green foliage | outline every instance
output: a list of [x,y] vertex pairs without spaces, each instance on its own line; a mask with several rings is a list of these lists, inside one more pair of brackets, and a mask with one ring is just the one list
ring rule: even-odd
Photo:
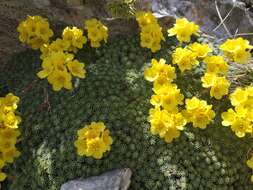
[[[20,127],[22,131],[22,140],[17,148],[23,153],[13,165],[8,167],[6,172],[12,177],[3,183],[3,189],[10,190],[58,190],[61,184],[71,179],[96,175],[109,170],[122,167],[130,167],[133,172],[131,190],[149,189],[154,190],[180,189],[184,190],[209,189],[221,190],[230,189],[248,190],[253,188],[249,179],[251,174],[250,169],[245,164],[247,152],[253,142],[249,138],[239,139],[233,134],[229,128],[223,127],[219,124],[219,119],[205,130],[196,129],[190,126],[184,131],[180,137],[171,143],[167,144],[149,132],[149,125],[147,118],[150,107],[149,99],[152,93],[152,85],[143,78],[143,70],[149,63],[151,58],[165,58],[169,64],[172,52],[176,44],[174,38],[167,39],[166,43],[158,53],[153,55],[147,50],[140,48],[137,38],[116,37],[98,50],[86,47],[78,53],[78,60],[86,63],[87,77],[83,80],[75,81],[76,88],[72,91],[53,92],[46,81],[38,80],[36,74],[40,67],[39,53],[32,51],[27,51],[13,57],[5,71],[0,73],[0,78],[4,80],[10,91],[21,98],[19,111],[23,121]],[[110,131],[114,141],[111,151],[106,153],[101,160],[78,156],[73,143],[76,138],[76,131],[92,121],[103,121]],[[195,73],[187,73],[179,75],[176,82],[187,98],[198,94],[201,88],[199,81],[203,68],[199,68]],[[214,104],[214,108],[221,104],[205,97],[204,98]]]

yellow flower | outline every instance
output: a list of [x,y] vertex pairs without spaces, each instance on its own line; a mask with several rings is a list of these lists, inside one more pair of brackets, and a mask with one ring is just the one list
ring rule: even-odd
[[217,99],[221,99],[223,96],[228,94],[228,90],[230,85],[230,82],[224,77],[217,77],[215,82],[213,86],[211,88],[210,93],[211,97],[215,97]]
[[186,110],[183,110],[182,115],[186,118],[188,122],[192,122],[193,126],[193,127],[197,127],[203,129],[205,129],[210,122],[212,121],[215,116],[215,112],[212,109],[212,105],[207,105],[206,101],[198,99],[199,98],[194,97],[190,99],[186,99],[185,103],[186,105]]
[[56,70],[52,72],[48,77],[48,81],[51,85],[52,83],[53,89],[54,91],[58,91],[62,89],[63,88],[67,88],[65,89],[71,90],[72,88],[71,75],[66,71],[65,71]]
[[69,48],[71,44],[69,41],[58,38],[59,39],[57,39],[50,44],[49,47],[50,51],[56,51],[54,52],[61,51],[67,51]]
[[16,139],[1,139],[0,142],[0,151],[3,152],[10,149],[15,148]]
[[40,48],[41,56],[40,54],[40,59],[42,59],[42,60],[50,55],[51,51],[50,49],[50,45],[48,44],[43,44],[43,46],[42,44]]
[[42,79],[47,77],[55,70],[66,71],[66,64],[74,58],[74,55],[72,54],[65,53],[61,51],[57,52],[52,52],[49,56],[44,58],[43,61],[42,66],[43,70],[38,73],[37,74],[38,77]]
[[50,28],[48,21],[46,19],[39,16],[28,16],[25,21],[22,21],[19,25],[17,29],[19,33],[19,38],[21,42],[26,43],[32,47],[34,49],[39,49],[43,44],[47,44],[49,41],[49,39],[53,36],[53,32]]
[[73,60],[74,56],[75,55],[71,54],[60,52],[56,52],[51,54],[51,61],[53,65],[55,70],[66,71],[66,67],[68,62]]
[[92,139],[88,139],[87,142],[87,156],[92,156],[96,159],[101,159],[103,155],[104,151],[106,148],[105,144],[103,140],[100,138],[99,137]]
[[111,150],[111,146],[107,146],[110,145],[113,143],[113,139],[111,138],[110,133],[108,129],[106,129],[102,134],[102,139],[104,143],[106,146],[105,147],[105,151],[110,151]]
[[140,43],[141,47],[143,47],[144,49],[144,47],[148,48],[152,47],[153,41],[154,41],[151,33],[145,33],[141,32],[140,37],[141,35],[141,42]]
[[77,152],[79,156],[83,156],[88,154],[87,151],[87,144],[86,140],[82,139],[79,139],[74,142],[74,146],[77,148]]
[[222,123],[223,126],[231,126],[232,131],[235,132],[236,136],[240,137],[238,138],[244,137],[246,133],[252,133],[252,123],[250,119],[249,119],[245,113],[241,113],[236,111],[236,113],[233,109],[229,109],[227,112],[223,112],[221,116],[223,120]]
[[139,12],[137,13],[136,14],[136,19],[139,25],[141,30],[140,37],[141,38],[140,43],[141,47],[148,48],[154,53],[161,49],[161,42],[162,40],[165,41],[165,39],[162,32],[162,28],[159,25],[156,18],[149,12]]
[[189,22],[186,18],[176,19],[176,24],[174,24],[174,27],[168,30],[168,34],[169,36],[173,36],[176,35],[177,39],[181,42],[190,42],[192,34],[193,35],[198,35],[199,31],[199,26],[194,23],[195,22]]
[[234,61],[239,62],[237,63],[245,64],[250,59],[251,55],[249,51],[252,49],[253,49],[253,46],[249,44],[249,41],[240,37],[239,38],[233,39],[228,39],[227,41],[220,45],[220,49],[224,51],[224,54]]
[[84,45],[87,41],[87,39],[84,35],[83,37],[83,32],[82,30],[75,27],[73,27],[74,33],[74,38],[72,40],[72,44],[73,46],[79,48],[80,50],[83,46],[83,43]]
[[67,64],[67,66],[69,70],[72,75],[80,78],[85,78],[86,70],[84,68],[84,63],[80,63],[79,61],[75,60],[71,61],[70,60]]
[[212,87],[216,82],[217,76],[216,74],[210,73],[207,72],[207,74],[206,72],[202,78],[201,77],[202,85],[205,89],[206,88]]
[[152,134],[155,135],[162,133],[164,131],[166,131],[166,124],[169,119],[169,114],[166,110],[162,110],[158,107],[159,108],[151,109],[150,108],[149,115],[149,119],[148,119],[151,124],[151,128],[150,129]]
[[78,137],[74,144],[77,149],[77,151],[78,155],[83,156],[90,156],[96,159],[101,159],[103,155],[105,152],[110,150],[111,149],[111,145],[113,142],[112,138],[111,138],[109,130],[107,129],[106,128],[103,122],[92,122],[90,125],[86,125],[85,127],[77,131]]
[[[177,89],[177,86],[173,84],[167,83],[165,84],[159,88],[153,88],[154,92],[159,96],[159,99],[161,106],[169,112],[177,112],[177,106],[183,104],[183,100],[184,98],[183,94],[181,94],[179,89]],[[151,98],[151,102],[156,100],[152,100]]]
[[4,173],[0,171],[0,182],[4,181],[6,179],[7,175]]
[[172,140],[179,137],[180,135],[180,130],[183,130],[185,125],[187,124],[186,120],[182,115],[181,113],[169,113],[168,111],[164,110],[162,110],[158,107],[154,109],[150,109],[149,122],[151,123],[151,127],[150,129],[152,134],[157,135],[157,134],[162,138],[164,138],[165,142],[169,143],[173,141]]
[[16,96],[11,93],[8,93],[5,97],[4,99],[3,97],[2,101],[0,97],[0,106],[2,106],[4,110],[5,114],[6,113],[10,111],[15,111],[17,109],[17,105],[19,102],[20,101],[19,97]]
[[202,85],[204,88],[208,88],[211,87],[210,94],[211,97],[215,97],[217,99],[221,99],[224,95],[228,94],[228,90],[230,85],[230,82],[224,77],[220,77],[215,74],[211,73],[205,73],[205,75],[201,78],[202,84]]
[[183,114],[179,112],[180,113],[173,114],[173,118],[174,124],[178,130],[183,130],[185,125],[187,124],[187,120],[186,119],[183,115]]
[[0,169],[2,169],[5,165],[5,163],[3,159],[0,159]]
[[42,70],[37,73],[37,76],[41,79],[48,77],[53,71],[54,69],[54,67],[51,60],[50,61],[50,57],[49,59],[48,57],[44,59],[42,63]]
[[10,139],[14,139],[15,142],[18,136],[20,136],[20,131],[16,130],[17,129],[7,128],[3,128],[5,129],[1,129],[0,132],[0,139],[7,139],[5,140]]
[[27,22],[23,21],[21,22],[20,23],[17,28],[17,30],[19,33],[19,40],[23,43],[25,43],[29,36],[28,31],[26,26],[27,24]]
[[91,41],[98,42],[99,42],[102,37],[102,33],[100,32],[99,28],[95,27],[94,28],[90,28],[89,30],[88,37]]
[[62,36],[63,40],[69,43],[70,44],[70,48],[69,46],[68,51],[70,51],[76,48],[80,49],[84,47],[82,46],[87,42],[87,38],[83,35],[83,31],[80,29],[76,27],[66,27],[63,31]]
[[238,87],[230,96],[229,98],[230,98],[231,103],[233,106],[237,106],[245,102],[246,100],[247,102],[248,97],[248,93],[247,91],[242,89],[243,88]]
[[175,68],[170,65],[166,64],[166,62],[164,59],[160,59],[159,62],[155,59],[152,59],[151,62],[151,67],[145,69],[144,71],[144,75],[145,79],[151,82],[153,82],[160,79],[165,79],[167,83],[168,82],[172,82],[176,77]]
[[227,112],[223,112],[221,115],[222,119],[223,119],[222,124],[224,126],[229,126],[233,124],[236,119],[236,114],[233,109],[229,109]]
[[27,40],[27,44],[31,46],[31,48],[37,50],[38,49],[45,43],[41,38],[37,37],[32,37]]
[[62,51],[52,51],[47,57],[43,58],[42,66],[42,70],[41,71],[37,73],[37,76],[42,79],[47,77],[49,83],[53,85],[53,90],[58,91],[64,87],[64,88],[68,89],[72,89],[72,85],[71,78],[72,80],[72,75],[81,78],[85,78],[86,71],[84,68],[84,64],[76,60],[73,60],[74,56],[73,54],[66,53]]
[[169,127],[166,131],[166,133],[161,134],[160,137],[163,138],[164,138],[165,142],[168,143],[172,142],[174,138],[175,139],[178,138],[180,135],[180,131],[175,128],[171,127]]
[[208,56],[210,57],[206,57],[203,61],[207,64],[207,71],[208,73],[221,74],[226,75],[228,70],[228,65],[227,63],[222,56]]
[[196,54],[192,52],[192,51],[185,48],[178,47],[180,48],[176,48],[175,52],[173,52],[172,56],[172,60],[173,64],[177,64],[182,73],[183,72],[186,70],[191,70],[193,65],[198,65],[199,63],[196,58]]
[[156,106],[154,107],[158,107],[162,106],[161,96],[159,95],[152,95],[150,101],[151,105]]
[[11,128],[18,128],[18,124],[21,122],[21,118],[20,117],[15,115],[16,114],[12,112],[8,112],[4,117],[4,126]]
[[153,42],[150,48],[153,53],[154,53],[161,49],[161,46],[160,42]]
[[140,27],[143,28],[148,25],[154,23],[158,22],[157,21],[153,14],[151,12],[147,12],[141,11],[139,12],[137,12],[136,15],[136,19]]
[[160,27],[158,23],[152,23],[146,26],[141,29],[141,35],[140,33],[141,39],[141,47],[143,47],[150,48],[152,52],[156,52],[156,51],[160,50],[161,46],[161,40],[165,40],[162,32],[162,28]]
[[108,28],[99,21],[96,19],[91,19],[86,21],[85,22],[85,28],[87,29],[88,33],[88,38],[90,41],[91,47],[93,47],[97,48],[101,46],[101,41],[107,42],[108,34]]
[[10,149],[9,149],[3,152],[3,158],[5,162],[12,163],[14,162],[14,158],[16,158],[20,156],[21,154],[15,147]]
[[247,63],[251,57],[251,55],[250,51],[246,50],[244,50],[240,49],[240,50],[235,51],[233,55],[233,60],[236,62],[243,64]]
[[197,57],[201,58],[205,58],[208,54],[208,53],[212,52],[212,50],[209,46],[208,44],[202,44],[195,42],[194,43],[189,45],[188,48],[195,53],[196,53]]
[[236,135],[240,138],[245,136],[246,133],[252,133],[252,125],[250,121],[243,117],[237,117],[236,119],[231,126],[232,131],[234,131]]
[[104,131],[106,128],[103,122],[90,122],[92,123],[88,126],[91,128],[97,132],[97,133],[101,133],[104,132]]
[[227,39],[224,43],[220,45],[220,49],[226,52],[228,52],[232,53],[238,50],[239,49],[244,49],[244,50],[248,49],[252,49],[253,47],[253,46],[250,45],[248,40],[244,39],[241,37],[234,39]]
[[91,47],[98,48],[101,46],[100,42],[98,41],[90,41],[90,43]]
[[38,36],[43,39],[44,42],[48,42],[48,39],[53,36],[53,32],[50,28],[49,23],[45,20],[41,20],[41,21],[36,23],[36,28],[35,32],[36,36]]

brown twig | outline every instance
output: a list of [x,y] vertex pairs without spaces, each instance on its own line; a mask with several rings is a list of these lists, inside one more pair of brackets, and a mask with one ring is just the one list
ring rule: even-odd
[[22,95],[24,95],[28,92],[32,90],[34,86],[38,81],[37,79],[33,81],[23,88],[22,93]]
[[217,13],[221,22],[229,37],[231,37],[232,36],[230,32],[224,22],[224,19],[222,17],[218,7],[217,1],[215,0],[215,5]]
[[40,112],[44,109],[46,108],[48,112],[49,111],[51,110],[51,105],[49,99],[48,93],[45,87],[44,89],[45,99],[44,100],[37,110],[39,112]]
[[[222,19],[218,26],[217,26],[212,30],[215,31],[216,31],[222,24],[223,26],[226,19],[227,19],[233,10],[235,6],[233,3],[233,6],[228,13],[224,18],[225,19]],[[219,10],[217,4],[216,2],[216,9]]]

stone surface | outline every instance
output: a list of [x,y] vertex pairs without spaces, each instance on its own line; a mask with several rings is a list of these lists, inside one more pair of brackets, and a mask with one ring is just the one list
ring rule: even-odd
[[132,173],[130,169],[126,168],[124,169],[118,169],[108,172],[105,173],[99,176],[90,177],[85,179],[78,179],[69,181],[62,185],[60,190],[126,190],[129,188],[130,184],[130,180]]
[[[220,23],[220,19],[217,12],[215,2],[214,0],[161,0],[153,0],[151,9],[158,14],[163,15],[169,15],[179,17],[186,17],[189,19],[194,21],[200,25],[202,30],[207,33],[217,36],[219,38],[224,38],[229,37],[228,33],[222,25],[217,29],[213,31]],[[253,31],[253,10],[248,8],[249,5],[245,1],[227,0],[217,0],[217,6],[223,19],[233,7],[233,9],[224,23],[227,27],[231,35],[242,33],[248,33]]]

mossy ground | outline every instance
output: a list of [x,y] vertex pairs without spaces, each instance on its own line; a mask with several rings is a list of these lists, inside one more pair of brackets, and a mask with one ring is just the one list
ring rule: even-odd
[[[176,41],[172,38],[167,40],[160,52],[152,55],[149,51],[139,47],[139,42],[137,37],[128,38],[116,37],[107,44],[97,50],[86,47],[78,53],[77,58],[86,64],[87,76],[84,80],[74,80],[75,90],[68,91],[53,92],[46,80],[39,80],[35,75],[40,69],[39,53],[31,50],[15,55],[5,69],[0,73],[1,83],[6,84],[0,93],[5,94],[8,90],[21,98],[19,112],[23,120],[20,126],[22,137],[18,147],[22,154],[13,164],[6,168],[9,177],[3,184],[3,189],[10,190],[58,190],[61,184],[71,179],[96,175],[115,168],[128,167],[132,169],[133,175],[130,190],[137,190],[198,189],[220,189],[249,190],[253,188],[250,182],[251,171],[246,165],[247,154],[253,143],[249,138],[239,139],[227,128],[221,126],[219,117],[205,130],[195,129],[188,125],[179,138],[172,143],[167,144],[157,137],[149,133],[148,112],[151,107],[149,102],[152,92],[152,84],[146,81],[143,76],[143,70],[153,57],[164,58],[170,63],[171,57],[171,52],[176,45]],[[103,121],[110,130],[113,140],[112,150],[104,155],[103,159],[97,160],[85,157],[79,157],[73,144],[76,138],[76,133],[84,124],[88,124],[92,121]],[[214,104],[215,110],[226,109],[228,105],[226,101],[221,103],[208,98],[208,91],[202,89],[199,78],[203,71],[201,67],[194,72],[178,76],[177,83],[186,97],[199,96]]]

